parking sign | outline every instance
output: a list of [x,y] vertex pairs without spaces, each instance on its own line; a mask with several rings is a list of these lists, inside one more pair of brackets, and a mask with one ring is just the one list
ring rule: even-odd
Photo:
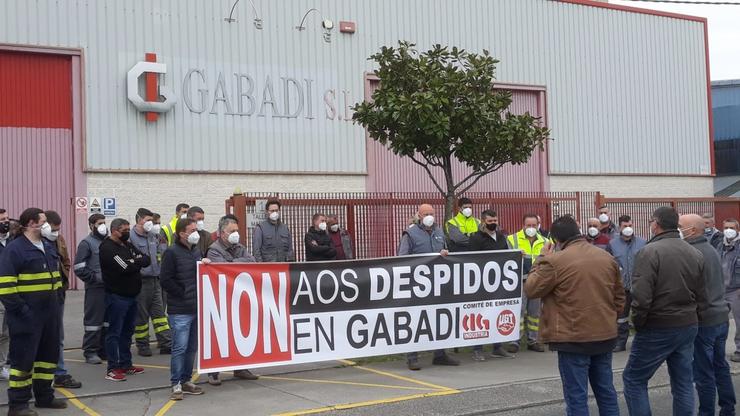
[[117,216],[116,200],[115,198],[103,198],[103,215],[108,216]]

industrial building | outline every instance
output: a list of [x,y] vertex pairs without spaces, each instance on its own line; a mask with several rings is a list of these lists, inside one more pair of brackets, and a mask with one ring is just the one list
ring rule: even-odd
[[179,201],[203,206],[210,229],[224,210],[224,200],[237,188],[247,192],[397,192],[434,190],[421,169],[393,155],[366,136],[364,129],[352,123],[350,106],[368,97],[377,85],[369,57],[382,46],[408,39],[422,49],[437,43],[479,52],[487,48],[499,61],[496,87],[513,91],[512,111],[536,114],[551,130],[553,140],[526,165],[505,168],[478,183],[474,191],[599,191],[608,196],[713,196],[714,162],[706,19],[585,0],[377,0],[370,2],[335,0],[293,0],[286,2],[260,0],[68,1],[5,1],[0,19],[0,142],[6,157],[0,205],[15,215],[28,205],[59,209],[67,223],[75,225],[78,239],[85,234],[89,206],[75,206],[77,197],[101,198],[103,212],[131,218],[139,206],[151,207],[168,219]]
[[716,196],[727,197],[735,197],[740,196],[740,80],[712,81],[713,118],[715,123],[714,138],[716,169],[717,177],[715,181]]

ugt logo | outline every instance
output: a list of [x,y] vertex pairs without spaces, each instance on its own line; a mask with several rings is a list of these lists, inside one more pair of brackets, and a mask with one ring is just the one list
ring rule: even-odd
[[[146,53],[146,62],[139,62],[128,71],[127,78],[127,96],[129,101],[141,112],[146,112],[146,117],[147,121],[156,121],[158,118],[158,113],[163,113],[172,109],[176,103],[177,99],[173,91],[166,86],[159,83],[159,74],[165,74],[167,71],[166,65],[161,63],[156,63],[156,54],[150,53]],[[142,97],[139,91],[139,79],[142,74],[145,74],[145,98]]]

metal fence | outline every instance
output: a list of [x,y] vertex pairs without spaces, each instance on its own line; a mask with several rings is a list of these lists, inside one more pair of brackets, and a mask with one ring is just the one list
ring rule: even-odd
[[[398,243],[403,232],[409,225],[420,204],[429,202],[435,209],[439,222],[444,217],[444,201],[438,193],[345,193],[333,194],[317,193],[295,194],[258,194],[236,195],[226,200],[226,212],[236,215],[240,220],[240,235],[246,236],[244,243],[252,250],[251,230],[246,226],[258,208],[259,201],[271,198],[278,198],[282,204],[281,216],[292,232],[298,261],[305,259],[304,236],[311,224],[311,218],[314,213],[337,214],[340,224],[352,234],[357,258],[375,258],[395,255]],[[553,218],[566,214],[570,214],[581,220],[584,205],[590,212],[594,204],[596,193],[470,193],[465,196],[474,202],[473,210],[477,216],[485,209],[493,209],[498,213],[501,229],[514,232],[521,228],[523,215],[527,213],[538,214],[543,220],[543,227],[549,227]]]

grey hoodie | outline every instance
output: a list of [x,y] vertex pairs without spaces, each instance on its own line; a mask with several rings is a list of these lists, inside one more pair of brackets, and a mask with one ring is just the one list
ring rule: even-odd
[[713,326],[728,322],[729,318],[729,306],[725,299],[725,288],[723,272],[719,256],[716,250],[712,247],[704,236],[693,237],[685,240],[704,255],[704,282],[707,302],[708,304],[707,309],[699,312],[699,326],[706,327]]

